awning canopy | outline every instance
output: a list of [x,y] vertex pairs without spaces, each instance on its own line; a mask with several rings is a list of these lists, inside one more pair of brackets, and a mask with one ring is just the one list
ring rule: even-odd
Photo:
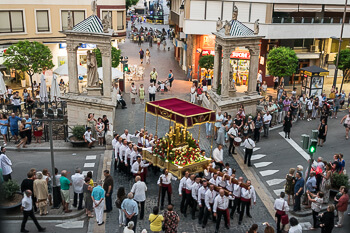
[[322,12],[322,5],[308,4],[299,4],[299,12]]
[[298,4],[274,4],[274,12],[298,12]]
[[301,70],[299,71],[303,71],[303,73],[309,76],[325,76],[329,74],[329,71],[314,65],[314,66],[307,67],[299,69]]
[[[325,5],[325,7],[324,11],[327,12],[344,12],[345,4],[343,5]],[[350,5],[348,5],[346,11],[349,12],[350,12]]]
[[146,105],[146,112],[173,121],[186,127],[192,127],[197,124],[202,124],[207,122],[214,123],[216,118],[215,111],[210,110],[177,98],[168,98],[170,99],[165,99],[157,101],[147,102]]

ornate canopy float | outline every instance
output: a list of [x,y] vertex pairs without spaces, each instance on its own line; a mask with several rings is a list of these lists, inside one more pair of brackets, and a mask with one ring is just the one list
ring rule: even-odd
[[[156,134],[158,134],[158,118],[160,117],[169,120],[169,131],[151,149],[144,148],[143,153],[143,157],[157,166],[163,169],[167,168],[171,173],[179,178],[183,176],[184,171],[188,171],[192,173],[202,172],[205,167],[207,167],[211,159],[201,155],[201,151],[199,145],[199,140],[194,139],[187,129],[207,122],[211,123],[215,123],[215,111],[210,110],[176,98],[170,98],[157,101],[147,102],[145,108],[144,128],[146,129],[146,112],[156,116]],[[199,128],[199,136],[200,134],[200,126]]]

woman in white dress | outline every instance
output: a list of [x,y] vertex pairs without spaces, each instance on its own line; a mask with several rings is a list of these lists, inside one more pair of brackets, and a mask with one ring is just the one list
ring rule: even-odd
[[131,84],[130,97],[133,105],[134,103],[135,105],[135,99],[136,99],[138,95],[137,93],[137,89],[134,83]]
[[196,99],[196,92],[197,94],[196,89],[195,83],[193,83],[191,89],[190,93],[191,97],[191,101],[190,102],[194,104]]
[[105,126],[103,122],[102,123],[102,118],[98,118],[98,121],[96,125],[96,129],[99,145],[103,145],[105,133]]

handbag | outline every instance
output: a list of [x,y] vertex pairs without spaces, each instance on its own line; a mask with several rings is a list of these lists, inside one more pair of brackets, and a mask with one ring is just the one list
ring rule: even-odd
[[[281,216],[281,222],[283,225],[287,225],[289,223],[289,219],[288,214],[285,213],[285,214]],[[282,211],[284,211],[284,209],[285,201],[283,204]]]

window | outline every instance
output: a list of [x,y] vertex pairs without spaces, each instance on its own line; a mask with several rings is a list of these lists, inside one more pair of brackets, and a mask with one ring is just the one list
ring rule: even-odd
[[103,20],[103,19],[109,12],[110,21],[111,25],[110,26],[111,29],[113,29],[113,22],[112,15],[112,11],[102,11],[102,16],[101,20]]
[[124,12],[122,11],[117,11],[117,30],[123,30],[124,28],[124,19],[123,21]]
[[[75,11],[71,11],[71,15],[73,22],[73,26],[74,26],[79,23],[85,19],[85,11],[81,10],[73,10]],[[62,26],[62,30],[67,30],[68,22],[68,10],[62,10],[61,12]]]
[[0,11],[0,33],[17,33],[26,31],[24,29],[23,11],[17,10],[13,10],[15,11]]
[[37,9],[36,14],[37,32],[50,32],[49,17],[49,11],[47,10],[38,10]]

